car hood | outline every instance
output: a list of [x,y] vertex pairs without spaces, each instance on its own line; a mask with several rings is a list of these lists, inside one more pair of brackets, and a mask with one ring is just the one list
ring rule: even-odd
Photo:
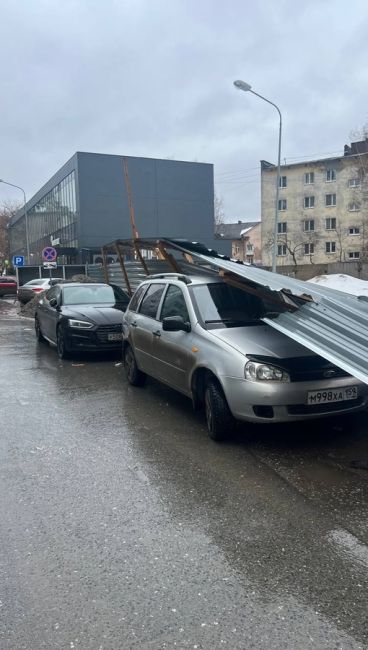
[[123,312],[113,306],[102,306],[80,305],[75,305],[71,306],[64,306],[62,309],[63,316],[76,319],[83,320],[85,319],[97,325],[120,324],[123,320]]
[[277,359],[281,359],[295,357],[315,356],[315,354],[295,341],[279,332],[266,325],[251,326],[217,329],[208,331],[209,334],[229,345],[245,356],[258,356],[271,357]]

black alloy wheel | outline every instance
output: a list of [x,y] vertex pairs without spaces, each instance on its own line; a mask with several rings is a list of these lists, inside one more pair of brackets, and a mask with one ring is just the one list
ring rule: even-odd
[[68,352],[66,348],[65,338],[65,334],[63,329],[60,325],[57,329],[57,349],[58,355],[60,359],[67,359],[69,355],[68,356]]
[[43,335],[42,334],[38,318],[39,317],[35,316],[35,330],[36,338],[39,343],[44,342],[45,342],[45,339]]
[[234,428],[235,421],[229,409],[225,396],[221,387],[215,379],[210,379],[206,385],[205,396],[205,409],[206,419],[209,437],[215,441],[222,441],[228,438],[232,429]]
[[143,386],[146,380],[146,374],[139,370],[135,359],[134,352],[129,344],[125,349],[124,357],[124,361],[126,372],[127,379],[129,383],[133,386]]

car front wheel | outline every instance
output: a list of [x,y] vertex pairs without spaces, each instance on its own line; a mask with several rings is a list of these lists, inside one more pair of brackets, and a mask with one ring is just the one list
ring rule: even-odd
[[208,432],[211,439],[215,441],[222,441],[228,438],[232,429],[233,429],[235,421],[229,409],[225,396],[221,387],[215,379],[210,379],[207,384],[205,392],[205,410]]
[[134,386],[141,386],[146,382],[146,374],[139,370],[135,358],[134,353],[130,345],[128,345],[125,350],[124,356],[124,360],[127,378],[129,383]]
[[57,349],[58,355],[60,359],[65,359],[69,357],[68,352],[66,348],[65,334],[63,329],[60,325],[57,330]]

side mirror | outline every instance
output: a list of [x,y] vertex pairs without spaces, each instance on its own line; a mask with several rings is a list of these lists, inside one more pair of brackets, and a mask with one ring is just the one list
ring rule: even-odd
[[49,303],[51,307],[55,307],[56,308],[58,304],[58,302],[56,298],[51,298],[49,302]]
[[162,326],[164,331],[180,331],[191,332],[191,326],[189,322],[184,320],[182,316],[171,316],[164,318],[162,322]]

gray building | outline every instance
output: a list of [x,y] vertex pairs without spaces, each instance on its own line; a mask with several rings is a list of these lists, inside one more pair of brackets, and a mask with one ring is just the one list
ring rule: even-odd
[[132,237],[128,197],[124,173],[124,157],[127,163],[137,230],[140,237],[160,237],[187,238],[214,247],[214,199],[213,168],[211,164],[78,152],[27,202],[26,211],[22,207],[13,218],[10,225],[10,237],[11,255],[27,255],[26,230],[28,229],[30,264],[40,264],[42,248],[52,245],[59,249],[59,261],[65,263],[91,262],[102,245],[119,238],[124,239]]

